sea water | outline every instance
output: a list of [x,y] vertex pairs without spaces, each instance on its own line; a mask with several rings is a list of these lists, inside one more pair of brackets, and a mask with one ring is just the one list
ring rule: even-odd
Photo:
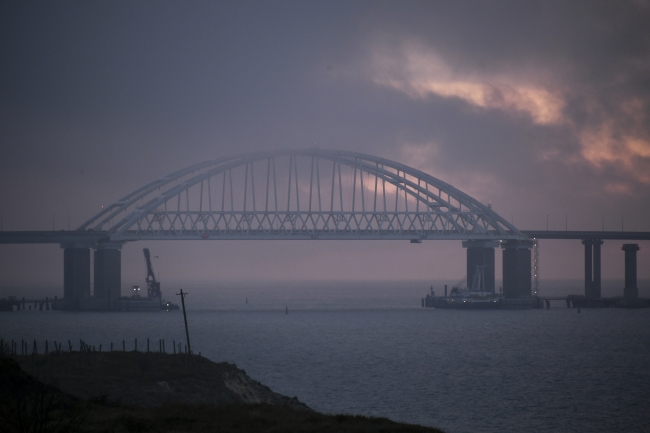
[[[553,302],[551,309],[463,311],[420,308],[420,298],[430,291],[430,282],[404,282],[330,282],[220,283],[184,287],[190,293],[186,300],[192,350],[217,361],[232,362],[275,391],[299,399],[318,411],[388,417],[394,420],[438,427],[450,433],[475,432],[650,432],[650,309],[569,309],[560,301]],[[78,347],[80,339],[103,350],[122,348],[122,340],[131,351],[137,337],[139,350],[144,350],[149,337],[151,350],[158,350],[158,340],[164,338],[168,352],[172,341],[186,343],[181,311],[153,313],[112,313],[37,311],[0,313],[0,338],[37,340],[42,351],[45,339]],[[547,296],[581,292],[580,282],[545,283]],[[615,295],[621,282],[604,283],[604,296]],[[436,295],[444,294],[442,282],[433,285]],[[162,289],[172,299],[176,289]]]

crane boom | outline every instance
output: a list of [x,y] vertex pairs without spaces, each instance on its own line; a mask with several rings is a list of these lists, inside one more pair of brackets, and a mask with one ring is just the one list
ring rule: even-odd
[[146,279],[147,287],[147,293],[149,298],[161,298],[160,282],[156,281],[155,275],[152,266],[149,249],[144,247],[143,252],[146,260],[147,270],[147,275]]

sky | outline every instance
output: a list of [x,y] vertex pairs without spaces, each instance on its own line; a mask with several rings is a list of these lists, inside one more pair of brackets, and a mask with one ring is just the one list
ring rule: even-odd
[[[0,213],[3,230],[75,229],[106,205],[146,183],[175,170],[211,158],[253,150],[321,148],[356,151],[391,159],[425,171],[487,204],[521,229],[582,230],[650,230],[650,1],[295,1],[206,1],[16,2],[0,0]],[[145,271],[141,248],[148,247],[161,258],[153,264],[168,282],[207,282],[216,280],[349,279],[372,280],[461,279],[465,272],[465,252],[458,241],[429,241],[419,245],[390,241],[267,241],[194,243],[177,242],[129,243],[123,249],[123,287],[144,283]],[[0,286],[37,285],[62,288],[62,251],[58,245],[1,245],[0,250]],[[584,252],[579,241],[541,241],[540,250],[541,279],[582,278]],[[606,241],[603,247],[603,278],[623,278],[623,241]],[[650,242],[640,242],[639,278],[650,278]],[[497,253],[497,279],[501,259]]]

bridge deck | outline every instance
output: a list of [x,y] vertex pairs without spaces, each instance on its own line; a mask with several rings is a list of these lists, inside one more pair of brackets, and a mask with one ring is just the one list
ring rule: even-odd
[[558,240],[563,239],[574,239],[578,240],[585,239],[616,240],[634,240],[638,241],[643,240],[650,240],[650,232],[636,231],[558,231],[536,230],[520,230],[525,234],[529,236],[529,238],[542,239],[554,239]]
[[[328,232],[311,234],[303,233],[285,234],[281,236],[272,236],[256,237],[250,233],[232,234],[224,236],[210,235],[203,237],[197,234],[189,233],[185,236],[171,235],[134,236],[130,239],[128,235],[119,239],[111,239],[111,234],[104,231],[61,231],[0,231],[0,244],[94,244],[113,241],[122,242],[146,239],[155,240],[180,240],[205,239],[220,240],[267,239],[300,240],[308,239],[375,240],[405,240],[418,238],[417,233],[404,233],[400,235],[393,233],[386,235],[379,233],[352,233],[348,236],[333,236]],[[557,231],[535,230],[523,230],[521,231],[532,239],[579,240],[584,239],[619,240],[628,240],[633,241],[650,240],[650,232],[602,231]],[[474,235],[468,235],[462,239],[482,239]],[[436,240],[435,234],[421,240]],[[450,239],[447,236],[438,239]]]

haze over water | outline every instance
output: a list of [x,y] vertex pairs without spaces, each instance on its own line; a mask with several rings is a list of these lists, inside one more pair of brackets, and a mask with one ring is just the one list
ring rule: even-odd
[[[435,426],[452,433],[471,432],[573,432],[646,431],[650,418],[645,403],[649,399],[650,375],[646,360],[650,359],[650,310],[569,309],[561,302],[553,302],[551,310],[498,311],[462,311],[423,309],[419,307],[420,298],[428,292],[431,281],[403,282],[344,282],[228,283],[186,287],[189,325],[193,350],[213,360],[233,362],[273,390],[299,399],[318,411],[383,416],[400,421]],[[77,348],[79,338],[106,351],[112,341],[119,348],[124,340],[131,351],[136,337],[141,351],[149,337],[155,350],[161,337],[170,351],[172,340],[185,342],[181,313],[27,312],[0,314],[0,336],[6,338],[38,340],[42,348],[44,340],[71,341]],[[582,293],[581,281],[544,281],[545,294]],[[603,296],[615,295],[622,282],[604,281]],[[648,281],[640,281],[640,296],[648,296]],[[163,294],[172,299],[177,288],[163,287]],[[442,293],[443,281],[433,283],[436,293]]]

